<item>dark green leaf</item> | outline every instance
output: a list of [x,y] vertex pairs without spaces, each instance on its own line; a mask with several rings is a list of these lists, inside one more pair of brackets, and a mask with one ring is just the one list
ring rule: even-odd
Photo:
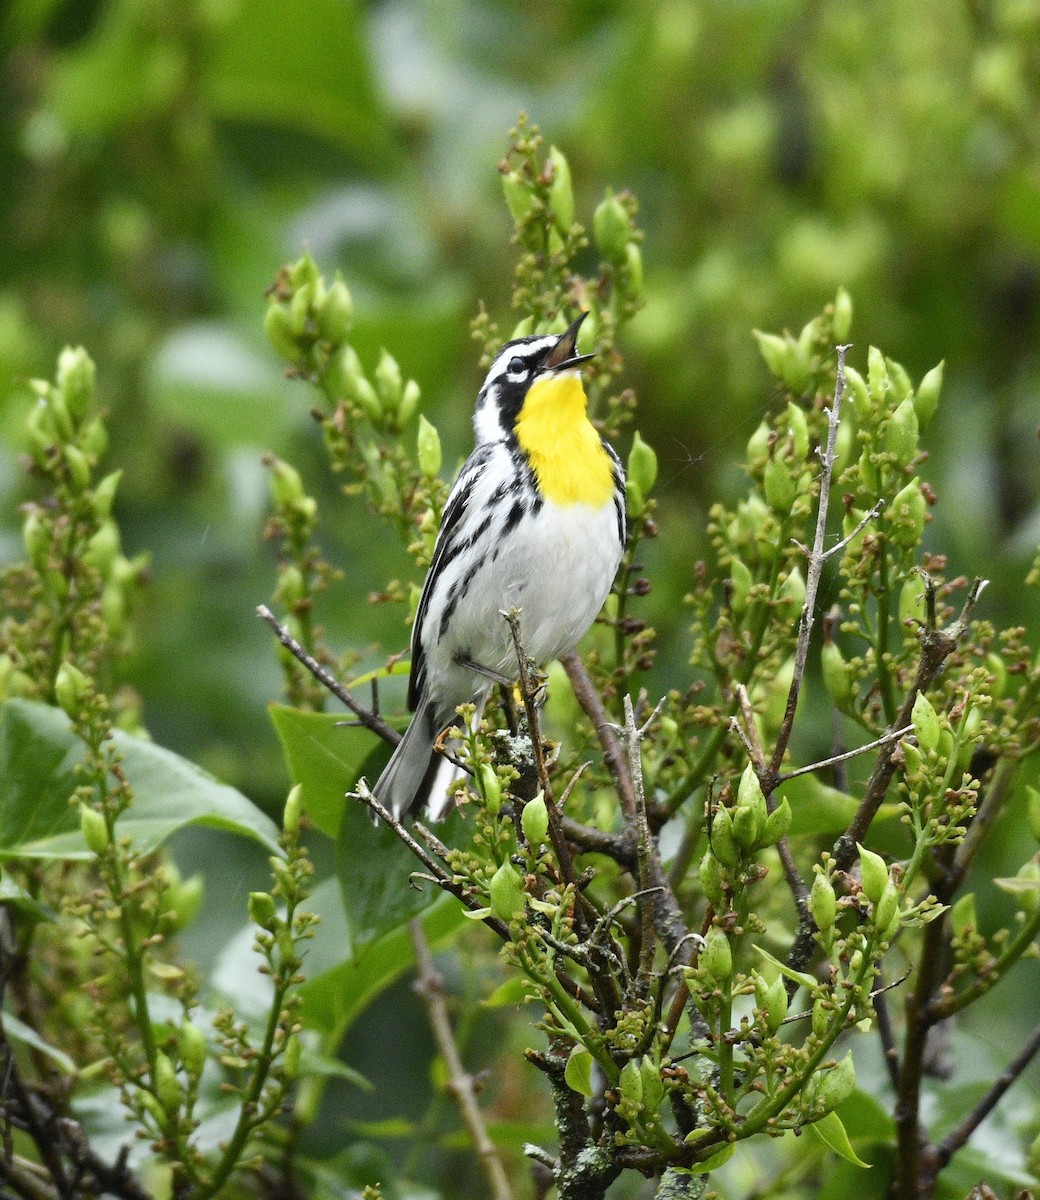
[[870,1164],[864,1162],[856,1155],[842,1121],[836,1112],[831,1112],[808,1127],[830,1149],[844,1159],[860,1167],[869,1168]]
[[[27,700],[9,700],[0,709],[0,856],[36,858],[92,858],[80,832],[78,811],[69,805],[69,797],[82,781],[75,770],[86,754],[63,711]],[[194,764],[149,741],[116,730],[113,743],[122,760],[122,768],[134,791],[134,804],[119,820],[118,830],[144,852],[152,851],[177,830],[187,825],[201,825],[228,830],[254,839],[277,853],[277,826],[242,794],[216,780]]]

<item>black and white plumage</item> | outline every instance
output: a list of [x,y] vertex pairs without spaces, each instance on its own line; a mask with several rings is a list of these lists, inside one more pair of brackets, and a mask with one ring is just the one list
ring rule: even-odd
[[[612,585],[626,540],[623,469],[615,453],[589,424],[577,372],[584,357],[574,353],[580,318],[562,335],[532,336],[510,343],[498,354],[479,393],[474,418],[476,445],[450,491],[413,627],[408,705],[415,715],[375,787],[374,794],[398,816],[427,807],[433,820],[443,815],[456,768],[433,748],[438,736],[455,721],[457,705],[472,701],[481,709],[494,683],[467,663],[475,663],[496,674],[514,678],[518,668],[509,628],[501,613],[513,607],[520,610],[520,630],[526,653],[542,664],[573,648],[595,619]],[[558,437],[552,411],[533,431],[520,421],[530,397],[538,394],[543,405],[552,403],[557,393],[569,405]],[[590,453],[601,487],[589,491],[581,477],[564,496],[567,470],[579,471]],[[568,453],[569,437],[580,438],[579,453]],[[586,488],[592,502],[572,498]]]

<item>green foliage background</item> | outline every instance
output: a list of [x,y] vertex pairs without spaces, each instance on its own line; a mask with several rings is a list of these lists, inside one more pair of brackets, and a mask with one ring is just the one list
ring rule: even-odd
[[[625,340],[626,379],[642,396],[641,430],[660,454],[660,539],[652,546],[653,619],[663,635],[655,688],[681,677],[686,659],[680,598],[691,585],[709,497],[734,493],[744,444],[772,398],[750,328],[798,327],[845,285],[857,300],[851,362],[862,368],[869,338],[919,376],[941,358],[948,360],[942,408],[927,437],[939,501],[929,539],[950,552],[952,569],[993,579],[985,600],[995,621],[1040,622],[1015,589],[1040,533],[1036,430],[1040,404],[1040,1],[875,0],[861,3],[703,0],[362,3],[333,0],[13,0],[0,22],[0,427],[7,436],[0,462],[4,561],[21,555],[15,505],[28,493],[17,460],[29,376],[46,376],[65,342],[89,345],[111,418],[113,462],[126,466],[117,509],[128,553],[151,549],[154,563],[131,674],[153,736],[274,809],[286,792],[285,765],[264,708],[280,685],[268,634],[251,615],[274,585],[273,553],[262,544],[268,490],[260,453],[269,449],[299,465],[322,502],[324,550],[346,576],[329,591],[321,615],[333,643],[375,665],[407,640],[403,608],[353,603],[407,568],[405,557],[326,476],[305,387],[287,382],[262,336],[263,294],[279,264],[308,247],[327,274],[341,267],[358,305],[354,342],[369,367],[385,345],[420,383],[452,464],[470,449],[469,409],[481,376],[467,328],[480,299],[507,330],[511,226],[494,169],[518,110],[526,109],[570,159],[580,210],[588,213],[605,186],[629,187],[641,198],[647,303]],[[410,1085],[343,1102],[366,1118],[421,1114],[428,1054],[419,1010],[402,989],[359,1025],[350,1053],[361,1068]],[[211,870],[207,916],[190,948],[204,958],[229,932],[223,899],[242,892],[255,863],[246,846],[192,833],[177,843],[180,856]],[[531,1084],[516,1064],[496,1102],[519,1123],[539,1117],[520,1093]],[[1023,990],[1010,985],[993,1035],[1013,1044]],[[485,1014],[469,1032],[474,1057],[494,1018]],[[462,986],[479,988],[478,967],[461,964]],[[322,1132],[330,1146],[345,1139],[341,1125]]]

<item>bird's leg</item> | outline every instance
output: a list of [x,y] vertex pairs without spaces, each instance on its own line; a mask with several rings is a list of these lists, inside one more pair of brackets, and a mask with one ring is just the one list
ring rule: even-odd
[[457,655],[454,660],[456,664],[483,676],[504,687],[511,687],[514,682],[512,678],[461,655]]

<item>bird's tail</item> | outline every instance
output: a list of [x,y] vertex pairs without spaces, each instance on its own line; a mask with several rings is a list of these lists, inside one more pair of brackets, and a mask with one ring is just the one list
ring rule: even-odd
[[373,789],[374,796],[400,820],[407,814],[428,809],[431,819],[438,821],[444,814],[449,802],[447,791],[459,772],[450,760],[434,751],[434,742],[441,731],[429,702],[422,702],[415,712],[409,725]]

